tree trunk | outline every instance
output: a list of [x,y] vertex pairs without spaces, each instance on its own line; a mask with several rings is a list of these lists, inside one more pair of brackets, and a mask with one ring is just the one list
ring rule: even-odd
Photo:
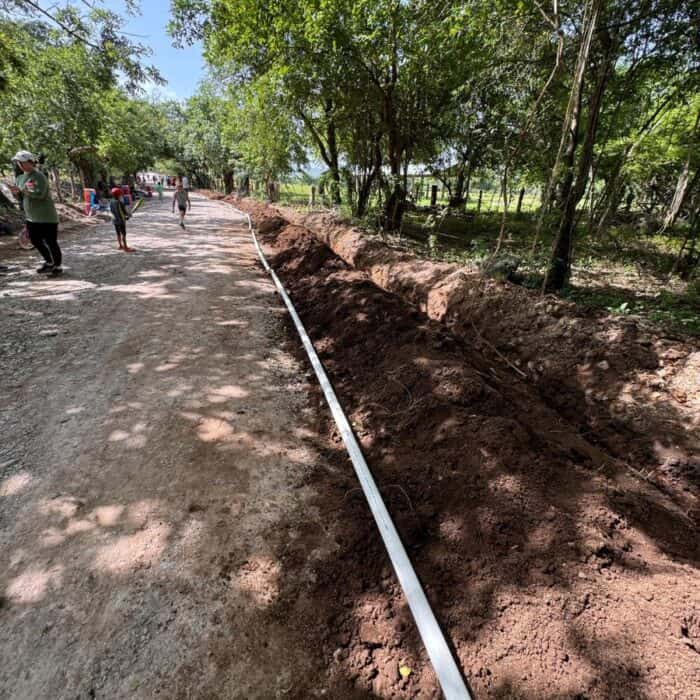
[[588,212],[587,235],[591,236],[593,232],[595,213],[595,193],[596,171],[596,167],[593,163],[589,171],[588,196]]
[[390,157],[389,161],[390,169],[390,176],[388,193],[384,208],[384,227],[390,231],[395,231],[400,229],[405,208],[406,192],[403,186],[401,171],[401,156],[399,147],[394,143],[390,148]]
[[81,157],[75,162],[75,166],[78,172],[80,180],[81,185],[83,189],[92,187],[92,183],[91,170],[88,163],[86,163]]
[[384,224],[386,229],[390,231],[395,231],[400,230],[405,208],[405,202],[406,194],[401,182],[392,178],[393,182],[384,208]]
[[525,189],[524,187],[520,189],[518,200],[516,208],[516,213],[518,216],[521,212],[523,199],[525,194]]
[[60,174],[58,168],[52,168],[51,173],[53,178],[56,191],[57,200],[61,203],[64,201],[62,192]]
[[546,211],[551,201],[555,186],[560,177],[559,171],[563,157],[569,150],[573,134],[573,119],[578,117],[581,101],[581,94],[594,30],[603,0],[588,0],[585,10],[581,41],[577,58],[572,86],[562,126],[562,132],[559,146],[545,191],[532,245],[531,254],[534,255],[543,224]]
[[550,291],[561,290],[566,283],[570,274],[571,252],[575,225],[576,207],[585,190],[587,174],[592,160],[593,150],[602,101],[609,77],[613,61],[608,34],[604,33],[606,53],[601,59],[601,66],[597,82],[589,104],[587,129],[575,179],[574,175],[575,153],[580,131],[580,119],[584,78],[593,34],[604,0],[592,0],[588,20],[588,25],[584,27],[584,34],[577,62],[576,76],[572,89],[570,103],[570,118],[564,121],[569,125],[567,131],[563,134],[565,171],[560,188],[561,210],[559,228],[550,260],[550,266],[544,282],[544,289]]
[[336,132],[335,123],[332,114],[332,103],[327,103],[327,138],[329,163],[328,163],[331,176],[331,200],[333,205],[341,205],[341,182]]
[[[667,228],[672,227],[675,223],[688,194],[692,189],[690,174],[690,157],[685,162],[679,176],[673,198],[664,218],[663,225],[661,231],[665,231]],[[700,170],[698,170],[693,178],[693,181],[697,180],[698,174]]]
[[381,137],[377,134],[372,145],[372,165],[365,173],[363,177],[359,178],[357,190],[357,199],[355,213],[356,217],[363,217],[367,211],[373,187],[377,178],[381,179],[382,165],[382,158],[380,142]]
[[386,130],[388,151],[388,162],[390,173],[389,189],[384,209],[384,227],[390,231],[395,231],[400,229],[405,208],[406,192],[403,186],[401,169],[403,155],[405,150],[401,137],[394,94],[394,90],[398,82],[399,56],[395,22],[395,14],[392,19],[391,30],[392,62],[388,80],[384,87],[383,102],[383,119]]
[[366,214],[370,198],[373,182],[373,178],[371,179],[368,177],[361,183],[358,189],[356,208],[356,216],[362,217]]
[[466,180],[466,170],[467,168],[466,163],[462,162],[458,170],[456,179],[454,189],[451,193],[449,204],[450,207],[459,207],[465,204],[464,192]]
[[384,208],[384,226],[387,230],[394,231],[400,229],[405,208],[406,192],[403,186],[401,171],[401,156],[400,149],[395,141],[390,147],[390,156],[389,160],[390,172],[389,190],[387,196]]
[[595,141],[604,94],[615,58],[611,49],[610,42],[606,40],[606,52],[601,64],[599,76],[588,109],[588,123],[575,179],[567,178],[569,184],[564,208],[554,249],[550,262],[550,268],[544,286],[550,290],[560,290],[568,280],[570,273],[572,245],[576,226],[576,208],[585,191],[587,177],[592,161]]
[[410,162],[410,154],[406,153],[403,160],[403,176],[402,185],[404,191],[407,195],[409,191],[408,180],[408,170]]
[[508,164],[505,163],[501,183],[501,195],[503,199],[504,207],[501,218],[500,228],[494,255],[498,254],[502,246],[505,236],[506,225],[509,202],[508,177]]
[[225,194],[231,194],[234,190],[234,170],[225,170],[223,174],[224,190]]
[[689,193],[692,191],[700,173],[700,168],[697,168],[691,183],[690,174],[691,157],[693,159],[700,123],[700,109],[697,114],[690,140],[687,158],[681,171],[676,187],[673,199],[666,214],[661,231],[665,231],[668,227],[673,226]]
[[471,182],[472,170],[471,160],[470,160],[467,167],[467,173],[464,192],[464,204],[465,210],[468,206],[470,194],[470,186]]

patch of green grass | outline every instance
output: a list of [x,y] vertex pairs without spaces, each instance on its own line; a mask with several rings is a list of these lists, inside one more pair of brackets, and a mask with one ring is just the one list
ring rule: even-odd
[[[575,237],[574,266],[589,271],[605,272],[615,266],[617,273],[644,274],[659,278],[664,278],[672,267],[683,237],[676,231],[648,236],[640,232],[632,225],[622,225],[613,227],[603,235],[590,234],[587,225],[580,224]],[[424,241],[429,233],[437,234],[439,243],[438,250],[449,254],[452,250],[466,251],[474,247],[474,241],[479,241],[478,248],[494,249],[501,225],[501,214],[496,212],[477,214],[456,215],[449,213],[445,216],[421,212],[408,212],[404,218],[403,233],[413,240]],[[506,220],[504,250],[522,258],[531,269],[540,269],[549,256],[554,238],[554,221],[546,218],[535,251],[535,260],[531,262],[531,251],[537,220],[537,213],[510,214]]]
[[663,291],[655,295],[639,295],[630,290],[616,287],[595,288],[583,287],[571,287],[561,295],[583,306],[595,309],[602,309],[616,315],[632,315],[637,316],[673,333],[680,333],[693,336],[700,336],[700,305],[692,294],[680,294]]

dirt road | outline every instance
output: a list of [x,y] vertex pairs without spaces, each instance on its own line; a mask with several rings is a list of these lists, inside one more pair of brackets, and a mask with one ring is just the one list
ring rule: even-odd
[[[313,491],[303,480],[318,457],[309,438],[304,371],[284,346],[283,310],[268,279],[256,265],[254,250],[240,219],[226,206],[195,197],[186,233],[180,230],[167,202],[147,204],[128,225],[132,256],[119,252],[110,224],[63,237],[66,273],[60,280],[44,279],[34,273],[39,256],[3,248],[3,261],[16,265],[14,273],[0,277],[0,422],[0,698],[265,698],[293,696],[303,677],[306,697],[324,694],[323,678],[307,668],[319,662],[296,626],[273,611],[283,576],[304,579],[304,560],[332,545],[319,525],[311,538],[297,538],[296,523],[314,521]],[[290,542],[306,548],[297,568],[283,572],[274,551]]]
[[[129,223],[134,255],[120,253],[108,224],[64,237],[67,273],[61,280],[38,279],[36,256],[2,247],[18,267],[0,283],[0,699],[89,698],[256,699],[437,700],[437,683],[351,468],[271,284],[258,266],[246,229],[230,206],[196,198],[188,231],[179,230],[167,204],[151,203]],[[593,460],[591,444],[535,390],[399,297],[380,289],[302,227],[259,218],[259,232],[330,375],[428,595],[477,699],[688,700],[697,697],[700,618],[697,529],[693,509],[697,483],[677,469],[679,496]]]

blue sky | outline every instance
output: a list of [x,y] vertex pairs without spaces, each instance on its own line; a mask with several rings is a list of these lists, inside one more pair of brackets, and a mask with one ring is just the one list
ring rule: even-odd
[[[202,46],[198,44],[178,50],[172,46],[172,41],[165,31],[170,15],[170,0],[141,0],[141,15],[136,17],[126,16],[126,22],[123,27],[124,32],[142,35],[138,37],[128,37],[134,41],[152,47],[153,53],[149,62],[157,67],[169,83],[154,90],[165,98],[185,99],[195,92],[197,84],[205,75],[205,64],[202,54]],[[124,3],[120,0],[103,0],[102,5],[124,15]]]

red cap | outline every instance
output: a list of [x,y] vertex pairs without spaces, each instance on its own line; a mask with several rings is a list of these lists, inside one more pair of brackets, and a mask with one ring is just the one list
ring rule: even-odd
[[122,191],[120,188],[116,187],[111,189],[111,193],[113,197],[117,198],[122,196]]

